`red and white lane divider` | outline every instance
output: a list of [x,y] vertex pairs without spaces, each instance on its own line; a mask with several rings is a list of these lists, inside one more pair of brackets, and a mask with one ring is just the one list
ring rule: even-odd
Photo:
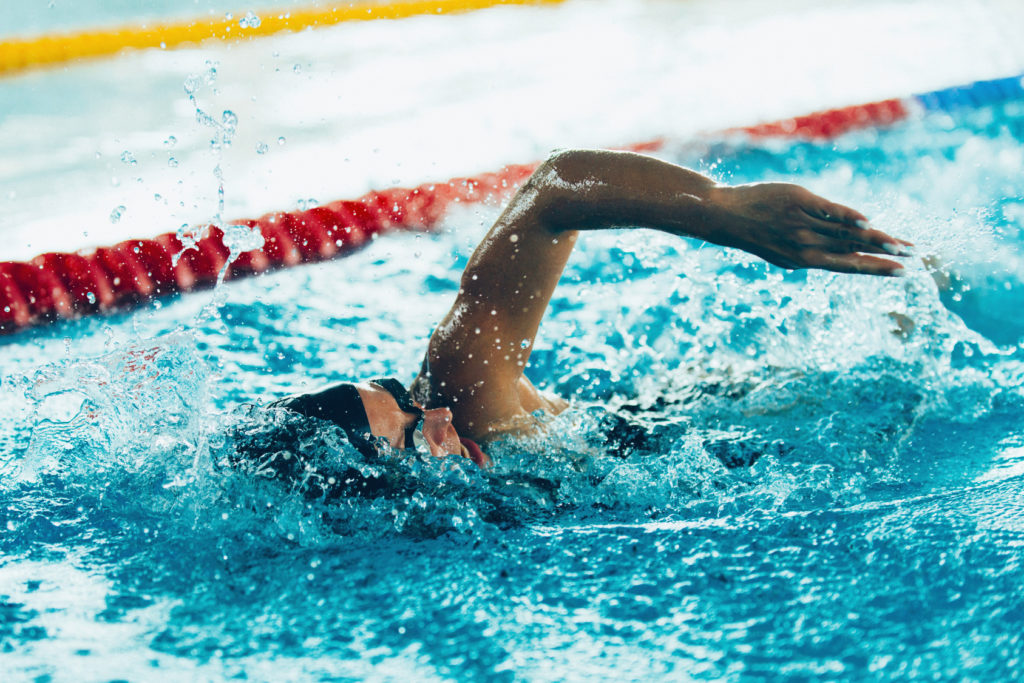
[[[95,313],[124,309],[157,296],[213,286],[230,255],[222,230],[212,225],[193,229],[192,234],[203,236],[188,250],[176,233],[165,233],[154,238],[126,240],[112,246],[67,253],[45,253],[26,262],[0,262],[0,332],[10,333],[24,328]],[[240,254],[225,269],[225,280],[289,266],[339,257],[361,246],[373,237],[393,230],[429,230],[437,226],[450,204],[501,200],[511,194],[532,172],[538,164],[509,165],[497,172],[409,189],[397,188],[371,192],[355,200],[341,200],[304,211],[271,213],[257,219],[231,221],[261,231],[264,247]],[[903,100],[888,100],[728,131],[757,137],[774,136],[830,138],[853,129],[888,125],[909,115]],[[661,140],[630,146],[633,151],[654,151],[662,146]]]
[[[122,309],[158,296],[212,286],[230,257],[221,228],[203,225],[190,232],[203,236],[188,250],[176,233],[165,233],[151,239],[131,239],[111,246],[69,253],[45,253],[26,262],[0,262],[0,332],[11,332],[23,328],[94,313]],[[235,220],[231,223],[259,230],[265,242],[261,248],[241,253],[226,267],[225,278],[235,278],[284,267],[338,257],[358,248],[377,235],[396,230],[429,230],[437,225],[452,202],[473,203],[504,198],[531,174],[536,164],[508,166],[497,172],[409,189],[399,188],[371,192],[355,200],[341,200],[304,211],[271,213],[256,219]]]

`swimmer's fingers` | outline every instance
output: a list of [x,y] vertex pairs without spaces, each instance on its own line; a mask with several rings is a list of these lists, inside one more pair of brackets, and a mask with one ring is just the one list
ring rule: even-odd
[[868,225],[868,219],[861,213],[849,207],[829,201],[806,190],[807,199],[801,209],[812,218],[835,225],[836,224],[845,225],[856,228],[861,228]]
[[886,276],[901,276],[905,273],[903,266],[897,262],[887,259],[863,253],[840,254],[817,250],[811,250],[804,254],[808,266],[837,272]]
[[832,240],[860,245],[856,251],[870,251],[875,254],[883,252],[900,256],[911,256],[910,248],[914,243],[896,238],[882,231],[870,227],[866,221],[862,221],[855,225],[809,216],[808,220],[811,229],[824,237]]
[[860,252],[872,254],[884,254],[892,256],[905,257],[913,255],[907,244],[902,241],[895,241],[874,236],[859,239],[857,234],[850,235],[842,231],[832,234],[812,229],[804,233],[803,242],[807,245],[811,245],[824,251],[839,254],[846,254]]
[[808,192],[805,204],[801,208],[808,218],[812,229],[828,237],[860,244],[866,247],[880,248],[887,253],[895,255],[909,255],[908,247],[912,247],[914,243],[894,237],[872,227],[867,219],[862,213],[846,206],[832,202]]

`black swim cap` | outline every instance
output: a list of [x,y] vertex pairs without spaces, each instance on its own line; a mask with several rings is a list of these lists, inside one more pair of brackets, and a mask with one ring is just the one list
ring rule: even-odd
[[[307,417],[313,417],[334,423],[344,431],[351,444],[365,455],[376,451],[364,404],[355,384],[342,383],[330,386],[318,392],[290,396],[270,403],[268,407],[281,407]],[[406,429],[405,438],[406,447],[410,449],[413,445],[413,433],[423,419],[423,411],[413,403],[410,395],[399,380],[392,378],[379,378],[370,381],[390,394],[403,412],[417,415],[417,420]]]

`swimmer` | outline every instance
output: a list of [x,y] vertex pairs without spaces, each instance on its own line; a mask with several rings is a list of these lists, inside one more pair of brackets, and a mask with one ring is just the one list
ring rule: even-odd
[[478,443],[541,429],[535,411],[557,414],[569,406],[566,400],[540,391],[523,375],[542,317],[581,231],[615,228],[648,228],[743,250],[786,269],[812,268],[889,277],[903,274],[902,265],[891,257],[908,257],[911,244],[871,228],[863,214],[822,198],[801,187],[780,182],[731,186],[720,184],[696,172],[648,156],[624,152],[575,150],[557,152],[547,158],[521,187],[471,256],[452,308],[433,332],[419,373],[408,390],[396,379],[330,386],[318,392],[288,397],[269,405],[303,416],[319,418],[340,426],[355,447],[366,453],[383,439],[394,449],[412,448],[420,438],[433,457],[462,456],[485,468],[492,464]]

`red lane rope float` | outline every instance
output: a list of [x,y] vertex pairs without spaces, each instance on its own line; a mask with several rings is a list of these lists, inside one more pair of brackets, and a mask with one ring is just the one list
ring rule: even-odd
[[[214,285],[230,254],[221,229],[211,225],[192,231],[204,236],[188,250],[176,233],[165,233],[154,238],[126,240],[110,247],[71,253],[45,253],[27,262],[0,262],[0,333],[10,333],[24,328],[94,313],[121,309],[160,296]],[[442,184],[425,184],[413,189],[397,188],[371,192],[358,199],[338,201],[304,211],[271,213],[256,219],[237,220],[232,223],[258,229],[264,240],[263,248],[241,253],[225,270],[225,280],[260,273],[273,269],[334,258],[358,248],[377,235],[394,230],[428,230],[436,226],[450,204],[497,200],[513,192],[536,168],[537,163],[507,166],[496,173],[487,173],[470,178],[456,178]],[[826,111],[782,121],[725,131],[757,137],[775,136],[829,138],[856,128],[883,126],[906,117],[909,113],[902,99]],[[655,151],[664,145],[663,139],[628,146],[631,151]]]
[[910,114],[904,99],[891,99],[862,105],[839,108],[769,123],[734,129],[726,132],[739,132],[754,137],[799,137],[815,139],[829,139],[855,129],[886,126],[905,118]]
[[[192,231],[203,236],[188,250],[176,233],[164,233],[152,239],[133,239],[88,251],[43,254],[25,262],[0,262],[0,332],[11,332],[27,327],[126,307],[159,296],[214,285],[229,256],[222,229],[211,225]],[[518,187],[536,168],[536,164],[510,165],[499,171],[470,178],[456,178],[442,184],[426,184],[413,189],[397,188],[371,192],[356,200],[341,200],[304,211],[271,213],[256,219],[233,220],[233,224],[258,229],[264,240],[263,248],[241,253],[225,270],[225,279],[260,273],[273,269],[332,258],[361,247],[376,235],[395,230],[425,230],[435,227],[451,204],[459,202],[474,203],[503,197]]]

